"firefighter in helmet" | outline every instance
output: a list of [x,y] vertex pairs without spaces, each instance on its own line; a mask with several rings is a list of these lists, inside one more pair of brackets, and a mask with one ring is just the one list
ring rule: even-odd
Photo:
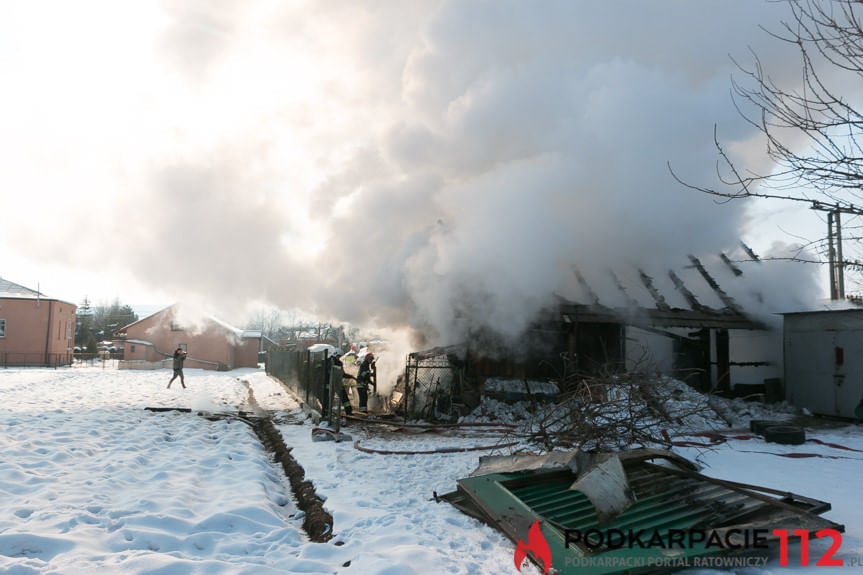
[[[329,406],[333,393],[331,386],[332,367],[336,367],[341,370],[342,380],[349,379],[356,379],[353,375],[344,371],[344,367],[341,358],[342,354],[340,350],[335,349],[327,359],[325,363],[327,371],[325,375],[324,392],[322,400],[322,411],[325,413],[329,411]],[[352,407],[344,385],[336,386],[339,390],[339,399],[346,414],[351,416],[352,412]]]
[[367,353],[363,359],[360,365],[358,374],[356,378],[357,384],[357,390],[359,398],[359,413],[368,413],[368,394],[370,385],[376,393],[376,375],[375,358],[372,353]]

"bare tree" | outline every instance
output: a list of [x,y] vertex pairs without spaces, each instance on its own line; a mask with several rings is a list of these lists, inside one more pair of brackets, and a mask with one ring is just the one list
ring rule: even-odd
[[263,335],[271,339],[275,337],[279,329],[283,325],[282,318],[282,311],[275,307],[260,307],[254,313],[247,323],[247,328],[261,331]]
[[[863,263],[856,256],[860,247],[861,216],[863,212],[863,151],[860,138],[863,134],[863,115],[858,87],[863,79],[863,3],[859,0],[785,0],[790,8],[790,16],[777,31],[766,31],[774,38],[796,49],[801,63],[801,82],[790,89],[774,82],[756,53],[750,68],[736,62],[743,79],[732,81],[734,103],[741,116],[765,137],[767,154],[776,168],[768,174],[741,172],[725,152],[716,133],[714,139],[720,158],[717,169],[721,184],[718,188],[695,186],[674,177],[685,186],[716,196],[723,202],[741,198],[763,198],[806,203],[810,208],[827,214],[828,235],[813,246],[830,262],[832,296],[837,299],[844,297],[844,270],[859,271]],[[843,253],[843,243],[854,250]]]

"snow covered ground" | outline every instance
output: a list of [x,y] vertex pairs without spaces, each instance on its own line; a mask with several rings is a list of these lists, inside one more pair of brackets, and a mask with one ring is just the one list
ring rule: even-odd
[[[454,490],[456,480],[472,472],[482,451],[417,455],[379,455],[359,451],[349,442],[312,442],[312,424],[285,391],[260,370],[246,369],[223,373],[186,369],[187,389],[165,389],[170,371],[119,371],[96,366],[59,369],[0,369],[0,573],[20,574],[115,573],[205,574],[282,573],[407,575],[416,574],[515,574],[514,546],[500,533],[433,499],[433,494]],[[679,453],[703,464],[708,475],[787,490],[831,502],[833,509],[824,516],[847,526],[837,557],[846,560],[845,573],[852,559],[863,559],[863,514],[860,510],[863,453],[810,443],[786,447],[752,440],[732,440],[715,448],[677,448]],[[295,457],[334,517],[334,538],[326,543],[311,543],[301,529],[302,521],[280,468],[274,466],[249,425],[232,418],[214,420],[178,411],[150,411],[145,407],[178,407],[207,412],[247,411],[250,388],[259,406],[269,411]],[[366,447],[397,451],[428,451],[493,443],[498,439],[475,432],[367,435],[357,427],[343,429]],[[863,427],[845,425],[809,431],[808,436],[863,451]],[[792,546],[792,566],[780,567],[777,557],[764,569],[748,568],[745,574],[814,573],[825,568],[801,567]],[[744,422],[751,405],[728,403],[726,407]],[[812,563],[828,546],[820,540],[811,546]],[[820,458],[785,458],[782,453],[816,453]],[[522,573],[539,573],[533,565],[524,566]]]

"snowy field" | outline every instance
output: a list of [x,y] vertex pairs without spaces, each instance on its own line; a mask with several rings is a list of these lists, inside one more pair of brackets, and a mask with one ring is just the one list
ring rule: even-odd
[[[419,455],[382,455],[360,452],[349,442],[312,442],[312,425],[280,386],[259,370],[246,369],[223,373],[186,369],[188,389],[165,389],[170,370],[138,372],[88,367],[58,369],[0,369],[0,574],[131,573],[152,574],[279,573],[408,575],[415,574],[515,574],[514,545],[498,532],[431,498],[434,492],[446,493],[477,466],[478,452]],[[678,448],[679,453],[703,464],[707,475],[786,490],[830,502],[834,508],[824,516],[847,526],[837,557],[846,560],[846,567],[831,570],[851,573],[850,560],[863,558],[862,453],[811,443],[787,447],[756,440],[732,440],[715,448]],[[149,407],[180,407],[200,411],[229,413],[247,409],[250,388],[258,404],[268,411],[334,517],[334,538],[326,543],[311,543],[301,529],[302,522],[281,469],[274,466],[249,425],[232,418],[212,420],[189,413],[145,410]],[[399,435],[368,437],[355,427],[344,429],[367,447],[402,451],[424,451],[494,442],[476,433]],[[808,436],[863,451],[863,427],[849,425],[808,432]],[[746,575],[821,573],[825,568],[801,567],[793,546],[790,567],[780,567],[777,557],[764,568],[747,568]],[[827,547],[819,540],[810,549],[813,563]],[[819,458],[786,458],[787,453],[819,453]],[[524,565],[522,573],[540,573],[533,565]]]

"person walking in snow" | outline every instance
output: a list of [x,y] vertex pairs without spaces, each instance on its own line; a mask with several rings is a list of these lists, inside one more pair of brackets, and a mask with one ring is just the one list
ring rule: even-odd
[[179,345],[178,348],[174,351],[172,364],[173,368],[173,375],[167,386],[168,389],[170,389],[172,382],[179,376],[183,388],[186,388],[184,381],[183,364],[187,356],[187,352],[182,349]]
[[359,413],[368,413],[368,409],[367,405],[368,399],[368,387],[372,385],[376,393],[376,376],[375,359],[373,353],[367,353],[360,364],[359,371],[357,377],[357,390],[359,398]]

